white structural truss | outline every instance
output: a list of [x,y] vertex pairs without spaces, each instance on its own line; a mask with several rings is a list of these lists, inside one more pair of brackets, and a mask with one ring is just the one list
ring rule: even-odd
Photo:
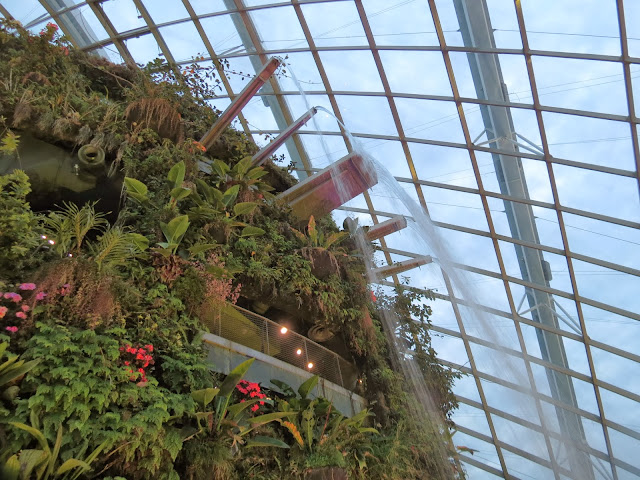
[[[210,104],[223,110],[270,57],[279,56],[289,64],[285,72],[275,76],[243,110],[237,125],[260,144],[265,134],[278,135],[314,105],[330,110],[365,148],[381,158],[400,183],[435,221],[477,294],[477,300],[500,335],[500,346],[463,315],[469,303],[450,287],[446,276],[408,272],[411,287],[434,289],[434,344],[442,362],[467,374],[453,388],[461,405],[453,417],[458,429],[453,441],[475,451],[460,456],[470,478],[561,479],[631,479],[640,477],[640,157],[636,108],[640,105],[640,0],[0,0],[0,16],[17,19],[35,33],[53,20],[77,47],[134,66],[160,56],[178,69],[195,61],[219,69],[223,88]],[[353,150],[348,134],[326,115],[295,133],[278,152],[294,163],[302,177]],[[343,206],[363,223],[376,224],[403,213],[395,201],[373,190]],[[380,260],[388,264],[425,255],[399,232],[379,240]],[[518,360],[529,383],[525,386],[506,377],[489,361],[497,350]],[[534,414],[518,409],[518,394],[534,397]],[[307,92],[305,101],[297,85]]]

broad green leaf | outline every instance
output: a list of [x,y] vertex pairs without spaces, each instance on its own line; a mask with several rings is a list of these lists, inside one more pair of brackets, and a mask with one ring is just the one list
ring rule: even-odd
[[8,346],[8,343],[0,343],[0,359],[3,356],[5,351]]
[[369,427],[362,427],[357,430],[361,433],[368,433],[379,434],[379,432],[377,429]]
[[143,195],[147,195],[148,190],[147,186],[142,182],[134,178],[129,177],[125,177],[124,181],[126,189],[130,191]]
[[219,244],[197,244],[195,245],[194,245],[188,249],[191,255],[196,255],[216,247]]
[[42,433],[38,430],[30,426],[17,422],[8,422],[8,424],[27,432],[37,439],[38,442],[46,454],[49,455],[50,453],[50,448],[46,439]]
[[26,450],[22,450],[19,455],[19,459],[21,474],[22,478],[27,479],[31,478],[31,472],[41,466],[43,466],[49,457],[48,453],[41,450],[30,449]]
[[242,231],[240,235],[242,237],[258,236],[262,235],[266,232],[265,231],[259,227],[247,226]]
[[334,244],[340,243],[343,239],[349,236],[349,232],[337,232],[332,234],[326,239],[326,240],[322,246],[327,249],[328,249]]
[[262,415],[258,416],[248,419],[248,423],[255,427],[266,424],[273,421],[288,417],[296,416],[297,412],[292,411],[290,412],[276,412]]
[[170,170],[167,176],[168,180],[173,183],[174,187],[180,187],[184,181],[185,171],[185,165],[184,161],[180,161],[180,162],[174,165]]
[[252,439],[247,441],[246,447],[270,447],[283,448],[287,449],[291,447],[282,441],[278,439],[270,437],[262,436],[256,436]]
[[223,177],[230,171],[230,167],[224,162],[218,159],[216,159],[213,163],[212,167],[214,171],[219,175],[217,176]]
[[246,156],[235,165],[232,170],[236,173],[236,178],[241,178],[245,176],[251,166],[252,160],[252,156]]
[[283,394],[287,397],[295,397],[295,393],[293,389],[286,383],[282,381],[275,379],[271,379],[270,382],[281,390],[282,394]]
[[302,383],[298,389],[298,392],[302,399],[306,399],[309,394],[315,387],[319,380],[319,376],[315,375]]
[[259,399],[253,399],[243,402],[239,402],[228,407],[227,408],[227,413],[228,411],[227,418],[233,420],[243,411],[250,406],[255,404],[261,400]]
[[190,223],[187,215],[183,215],[176,217],[169,222],[166,227],[167,232],[164,234],[169,233],[167,240],[171,243],[179,243],[182,237],[188,229]]
[[220,392],[220,388],[207,388],[205,389],[197,390],[192,392],[191,395],[194,400],[195,401],[204,407],[208,405],[216,396]]
[[92,468],[86,463],[82,461],[77,459],[71,458],[63,463],[57,470],[55,474],[59,476],[67,472],[76,468],[80,468],[83,471],[87,471]]
[[262,167],[254,167],[256,168],[252,168],[247,174],[247,178],[248,177],[253,180],[256,180],[268,174],[268,172]]
[[238,195],[240,189],[240,185],[236,184],[226,190],[222,198],[222,203],[226,206],[224,207],[229,207],[234,202]]
[[12,455],[5,463],[0,470],[0,478],[7,480],[18,480],[20,471],[20,463],[18,459],[17,455]]
[[250,358],[237,366],[229,373],[223,382],[220,388],[220,396],[227,396],[231,394],[238,383],[244,376],[251,366],[255,360],[254,358]]
[[234,215],[243,215],[250,214],[256,209],[257,205],[255,202],[241,202],[234,205],[233,211],[234,210]]
[[47,472],[47,476],[52,474],[59,455],[63,432],[62,425],[58,429],[56,441],[52,452],[50,456],[48,461]]
[[191,189],[182,187],[174,187],[170,192],[171,197],[177,201],[179,201],[187,197],[191,194]]
[[129,232],[128,237],[133,244],[141,251],[143,251],[147,249],[149,245],[149,240],[144,236],[140,234],[136,233],[130,233]]

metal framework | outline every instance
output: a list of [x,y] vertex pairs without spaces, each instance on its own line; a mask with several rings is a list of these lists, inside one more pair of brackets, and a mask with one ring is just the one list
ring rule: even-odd
[[[454,266],[498,288],[505,299],[499,306],[482,297],[480,308],[498,324],[514,329],[514,343],[505,348],[475,334],[462,312],[471,304],[457,294],[443,271],[443,290],[435,293],[434,312],[446,302],[451,323],[434,321],[433,330],[447,340],[459,342],[454,361],[443,357],[442,362],[470,375],[468,382],[454,389],[465,413],[454,415],[460,443],[477,450],[477,455],[459,455],[473,478],[562,478],[615,480],[640,477],[640,462],[635,454],[640,446],[640,353],[640,312],[627,294],[640,284],[640,203],[640,148],[636,110],[640,96],[634,81],[640,68],[636,38],[639,11],[632,0],[594,2],[611,13],[618,31],[610,35],[572,34],[570,21],[565,31],[545,32],[527,28],[534,17],[532,2],[517,0],[500,2],[505,11],[488,8],[486,0],[418,0],[390,3],[356,0],[225,1],[203,11],[200,0],[39,0],[30,12],[13,0],[0,0],[0,15],[21,21],[36,32],[48,21],[55,21],[76,47],[100,54],[115,50],[124,63],[136,65],[128,41],[141,37],[152,38],[166,60],[178,70],[194,60],[175,57],[164,34],[172,26],[194,26],[206,50],[203,61],[212,61],[220,73],[225,94],[215,98],[234,100],[238,94],[220,60],[247,59],[258,72],[270,57],[308,53],[313,60],[314,73],[323,85],[312,92],[325,97],[337,120],[344,121],[344,98],[357,98],[365,111],[369,102],[385,100],[394,128],[382,134],[364,127],[352,133],[361,143],[397,142],[405,169],[393,173],[401,184],[409,187],[422,208],[433,216],[441,192],[457,199],[474,198],[474,207],[449,203],[450,208],[476,208],[486,220],[486,227],[469,226],[467,214],[450,215],[435,222],[445,237],[462,235],[484,245],[497,261],[492,268],[481,262]],[[604,65],[617,67],[624,97],[625,111],[549,101],[537,62],[552,61],[581,61],[586,75]],[[552,118],[605,122],[627,128],[631,162],[623,164],[566,152],[557,157],[551,135],[557,137]],[[425,90],[417,92],[395,91],[385,55],[401,57],[407,53],[439,53],[451,95]],[[429,101],[454,106],[461,133],[459,139],[422,137],[403,116],[400,104],[405,101]],[[369,52],[381,86],[377,91],[333,88],[328,53]],[[394,9],[407,7],[430,17],[435,41],[388,44],[374,26]],[[246,108],[238,118],[246,134],[281,134],[305,110],[295,113],[290,101],[301,93],[287,90],[273,77],[260,94],[278,129],[269,131],[251,126]],[[623,205],[567,200],[568,171],[604,182],[614,178],[615,185],[625,185]],[[453,183],[424,175],[426,162],[441,168],[438,158],[424,158],[416,152],[420,145],[468,158],[470,182]],[[348,153],[354,148],[343,126],[335,131],[298,130],[286,144],[289,156],[303,175],[314,172],[313,155],[304,140],[316,134],[343,139]],[[542,34],[579,36],[589,47],[589,38],[616,38],[619,52],[593,53],[587,48],[551,49],[535,40]],[[490,373],[476,352],[481,348],[522,361],[527,384],[518,384]],[[514,101],[506,87],[501,62],[522,61],[530,102]],[[370,218],[373,224],[398,216],[385,201],[365,192],[361,206],[344,206],[342,210]],[[304,39],[290,39],[288,47],[270,48],[270,29],[257,15],[270,14],[273,20],[286,8],[292,25],[280,26],[279,36],[287,37],[287,27],[303,33]],[[104,9],[111,2],[135,8],[144,25],[120,32]],[[221,55],[219,34],[204,27],[207,19],[228,19],[237,30],[239,46]],[[525,418],[509,409],[508,400],[495,401],[497,389],[530,395],[535,405],[535,418]],[[355,24],[362,33],[355,45],[351,36],[315,34],[309,8],[322,8],[330,24],[327,33]],[[380,239],[379,250],[387,263],[418,258],[423,254],[396,247],[392,236]],[[531,180],[524,162],[542,172],[549,185],[547,196],[530,195]],[[531,143],[521,133],[516,111],[533,117],[540,139]],[[515,442],[514,431],[541,437],[544,448],[534,453]],[[505,46],[493,37],[508,17],[519,41]],[[170,11],[174,4],[182,8],[167,21],[154,22],[154,3]],[[595,238],[623,249],[620,256],[584,245]],[[539,231],[545,222],[552,222],[558,233],[552,240]],[[475,109],[481,111],[483,132],[477,131],[469,114]],[[339,20],[333,13],[336,8],[351,8],[352,20]],[[471,79],[462,74],[456,59],[466,54]],[[563,259],[562,270],[551,275],[550,258]],[[484,173],[485,157],[491,156],[494,172]],[[90,25],[103,28],[107,37],[98,38]],[[382,283],[391,287],[400,280],[395,275]],[[425,65],[405,73],[410,76],[423,73]],[[471,97],[465,82],[472,81],[476,95]],[[403,25],[391,25],[394,35],[400,35]],[[598,273],[618,281],[598,282]],[[551,411],[556,411],[556,424],[547,420]],[[559,445],[574,452],[568,459]],[[572,198],[587,198],[591,192],[585,191]],[[460,41],[450,41],[452,31]],[[410,287],[420,290],[417,280]],[[555,277],[565,274],[564,283]]]

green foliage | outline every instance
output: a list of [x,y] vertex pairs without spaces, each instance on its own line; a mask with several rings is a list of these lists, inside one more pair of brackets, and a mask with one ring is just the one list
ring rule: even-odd
[[50,212],[45,219],[45,225],[47,230],[48,236],[54,244],[52,246],[53,250],[61,256],[66,256],[70,253],[77,253],[80,249],[88,233],[92,231],[103,232],[108,223],[104,214],[95,210],[96,202],[86,204],[80,208],[75,204],[65,202],[64,207],[60,210]]
[[16,154],[18,149],[20,136],[15,134],[10,130],[8,130],[2,138],[0,148],[0,153],[9,155]]
[[316,226],[315,216],[311,215],[308,222],[307,231],[306,235],[302,232],[291,227],[291,231],[295,234],[296,238],[305,246],[329,249],[334,245],[336,245],[349,236],[349,232],[334,232],[327,236],[320,230]]
[[0,277],[8,277],[37,264],[38,258],[34,254],[41,243],[41,236],[43,232],[39,217],[32,212],[25,198],[31,190],[27,175],[22,171],[16,170],[9,174],[0,176],[0,224],[0,273]]
[[17,422],[8,422],[13,427],[25,431],[37,440],[41,450],[30,449],[21,451],[11,456],[0,470],[3,475],[2,479],[11,480],[28,480],[32,478],[32,471],[35,475],[36,480],[47,480],[51,478],[62,478],[74,480],[91,470],[91,465],[105,447],[106,442],[100,445],[84,460],[69,458],[60,464],[60,450],[63,437],[63,427],[59,427],[54,445],[50,446],[44,435],[37,427],[37,417],[32,415],[32,426]]
[[[27,399],[18,401],[15,418],[38,417],[42,419],[41,436],[51,441],[59,435],[61,424],[66,426],[60,442],[61,458],[80,457],[89,449],[94,449],[101,445],[110,450],[114,449],[113,459],[118,461],[111,467],[135,478],[147,478],[163,470],[169,469],[181,446],[177,433],[167,424],[172,416],[180,416],[195,406],[189,396],[175,393],[159,386],[155,378],[149,376],[148,387],[138,386],[131,378],[120,358],[120,347],[124,342],[124,330],[116,329],[100,334],[90,330],[80,330],[59,326],[48,326],[39,322],[37,333],[28,341],[24,357],[41,359],[39,365],[32,369],[23,383],[25,391],[32,395]],[[28,448],[30,440],[16,432],[13,447],[14,451]]]
[[91,243],[90,248],[94,260],[98,266],[98,271],[105,269],[111,269],[125,264],[138,256],[148,248],[148,239],[142,235],[135,233],[127,233],[118,227],[112,227],[106,231],[99,237],[97,242]]

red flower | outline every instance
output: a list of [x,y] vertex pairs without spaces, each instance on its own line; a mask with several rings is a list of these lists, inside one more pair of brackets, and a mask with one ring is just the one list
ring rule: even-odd
[[16,326],[7,326],[6,329],[8,331],[11,333],[16,333],[18,331],[18,327]]
[[124,365],[127,366],[131,365],[130,364],[130,362],[128,361],[124,361]]

